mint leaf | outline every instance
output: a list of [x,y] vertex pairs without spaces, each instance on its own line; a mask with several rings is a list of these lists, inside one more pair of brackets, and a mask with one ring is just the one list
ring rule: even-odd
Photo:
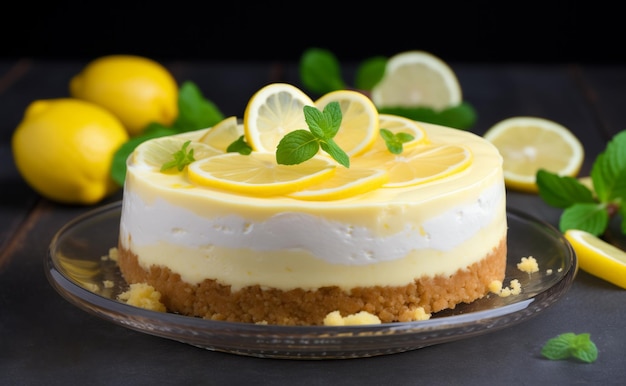
[[541,353],[544,357],[553,360],[560,360],[567,359],[571,357],[587,363],[592,363],[597,360],[598,352],[596,345],[590,338],[590,334],[586,333],[576,335],[573,333],[564,333],[548,340],[542,348]]
[[325,94],[329,92],[347,88],[341,76],[341,70],[339,62],[335,56],[328,50],[317,48],[310,48],[303,53],[300,60],[299,70],[301,79],[304,86],[314,93]]
[[349,169],[350,163],[349,156],[331,139],[328,139],[320,143],[321,148],[340,164]]
[[569,229],[577,229],[584,230],[596,236],[603,234],[608,226],[609,222],[609,215],[606,209],[605,205],[597,203],[576,203],[564,210],[560,218],[559,225],[560,230],[564,232]]
[[169,135],[178,134],[176,130],[157,123],[150,123],[147,127],[139,136],[130,139],[117,149],[113,156],[111,168],[111,177],[119,186],[123,186],[125,179],[127,169],[126,164],[128,158],[139,144],[150,139]]
[[441,125],[464,130],[471,128],[475,123],[477,116],[475,109],[469,103],[464,101],[460,104],[440,111],[436,111],[428,107],[377,107],[380,114],[389,114],[402,116],[414,120],[429,123]]
[[252,148],[246,143],[244,135],[241,135],[238,139],[234,141],[227,147],[226,152],[237,152],[243,155],[248,155],[252,152]]
[[193,154],[195,150],[193,148],[188,151],[187,152],[187,148],[191,142],[190,139],[183,144],[181,149],[172,154],[173,160],[163,164],[160,171],[163,172],[170,169],[175,167],[179,171],[183,171],[184,167],[191,163],[195,161]]
[[276,159],[277,163],[287,165],[292,165],[301,163],[313,157],[319,150],[319,145],[317,140],[312,133],[303,129],[290,132],[282,138],[277,146]]
[[217,107],[210,101],[205,99],[199,88],[193,82],[187,81],[180,86],[178,103],[179,109],[179,114],[173,126],[180,132],[194,131],[212,126],[224,119],[223,115]]
[[388,59],[385,57],[379,56],[370,58],[362,62],[357,69],[355,80],[355,88],[362,90],[371,91],[374,87],[383,77]]
[[622,131],[615,136],[607,145],[605,151],[598,156],[595,161],[591,171],[591,175],[596,193],[600,201],[605,202],[626,198],[626,131]]
[[385,142],[387,148],[391,153],[396,154],[401,154],[403,150],[403,144],[410,141],[414,139],[414,136],[410,134],[402,132],[397,133],[393,133],[389,130],[384,128],[380,128],[379,133]]
[[333,140],[340,127],[342,119],[342,114],[339,103],[335,101],[325,106],[323,112],[312,106],[304,106],[303,108],[305,119],[310,131],[302,129],[293,131],[284,136],[279,143],[277,147],[276,156],[277,163],[291,165],[303,162],[311,158],[319,151],[320,147],[334,159],[345,167],[349,167],[349,157]]
[[539,189],[539,195],[548,205],[559,208],[567,208],[576,203],[594,203],[593,192],[573,177],[565,176],[560,176],[541,168],[536,175],[536,182]]

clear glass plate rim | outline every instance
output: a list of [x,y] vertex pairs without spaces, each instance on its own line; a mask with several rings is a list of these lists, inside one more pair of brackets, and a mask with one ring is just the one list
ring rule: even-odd
[[[573,280],[577,269],[576,257],[571,246],[558,230],[550,224],[513,208],[507,208],[507,215],[517,217],[523,221],[532,223],[552,232],[552,236],[562,242],[566,254],[570,260],[557,283],[530,298],[524,298],[519,301],[498,308],[436,318],[424,321],[392,323],[376,325],[350,326],[289,326],[267,325],[209,320],[169,313],[163,313],[134,307],[93,292],[81,286],[63,273],[56,265],[52,255],[56,245],[64,233],[89,220],[94,221],[101,216],[112,213],[121,209],[122,201],[117,201],[91,210],[76,217],[60,228],[51,240],[45,263],[46,275],[56,291],[69,301],[80,308],[104,318],[137,330],[156,335],[162,335],[158,330],[158,325],[162,323],[184,330],[195,330],[199,333],[209,331],[213,334],[222,331],[235,332],[239,334],[280,334],[281,338],[292,336],[299,338],[316,338],[320,336],[342,336],[342,339],[359,338],[362,332],[379,333],[392,332],[396,334],[412,334],[459,328],[479,322],[486,323],[504,316],[521,312],[534,302],[544,297],[549,297],[558,290],[558,286],[569,286]],[[144,322],[155,323],[157,327],[153,332],[124,323],[125,319],[139,318]],[[526,320],[529,316],[522,317],[519,321]]]

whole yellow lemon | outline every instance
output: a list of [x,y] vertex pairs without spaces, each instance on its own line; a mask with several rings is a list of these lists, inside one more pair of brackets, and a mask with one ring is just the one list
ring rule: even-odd
[[171,73],[160,63],[145,57],[130,55],[111,55],[98,58],[87,64],[82,71],[73,77],[70,81],[70,96],[95,103],[104,107],[117,116],[122,122],[131,136],[135,136],[142,133],[146,126],[151,123],[158,123],[168,126],[172,124],[178,115],[178,85]]
[[22,120],[14,132],[12,138],[12,150],[16,167],[26,182],[37,192],[47,198],[60,203],[89,205],[94,204],[116,191],[120,187],[112,180],[110,171],[113,157],[118,148],[130,138],[121,121],[107,110],[93,103],[72,98],[34,100],[26,109]]

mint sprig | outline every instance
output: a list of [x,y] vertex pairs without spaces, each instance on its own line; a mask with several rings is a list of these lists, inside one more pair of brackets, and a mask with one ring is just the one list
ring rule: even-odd
[[574,358],[587,363],[593,363],[598,358],[598,350],[595,344],[590,338],[590,334],[588,333],[577,334],[571,333],[564,333],[548,340],[542,348],[541,353],[544,357],[553,360],[562,360],[570,358]]
[[191,163],[195,161],[193,148],[186,151],[191,142],[190,139],[183,144],[181,149],[176,151],[172,155],[172,160],[163,164],[160,171],[163,172],[175,167],[179,171],[183,171],[184,167]]
[[342,114],[339,103],[335,101],[326,105],[322,111],[312,106],[304,106],[303,110],[309,130],[299,129],[288,133],[282,138],[277,146],[276,155],[277,164],[292,165],[301,163],[311,158],[317,154],[320,148],[327,153],[340,164],[348,168],[350,164],[349,157],[336,143],[333,139],[340,127],[342,119]]
[[111,173],[112,178],[118,185],[123,186],[126,174],[126,161],[128,157],[138,145],[150,139],[165,136],[211,127],[220,121],[224,119],[224,116],[214,103],[204,97],[197,85],[190,81],[186,81],[181,84],[178,97],[178,106],[179,112],[175,121],[170,127],[156,123],[149,123],[141,134],[130,139],[119,148],[114,154],[111,169]]
[[401,154],[403,150],[403,144],[410,141],[414,139],[414,136],[408,133],[402,132],[394,133],[389,130],[384,128],[380,128],[379,133],[385,142],[387,148],[391,153],[396,154]]
[[543,169],[539,170],[536,175],[536,180],[540,197],[550,206],[564,209],[559,221],[559,228],[563,232],[569,229],[580,229],[588,232],[596,236],[604,235],[612,218],[619,215],[622,219],[621,226],[622,233],[626,234],[626,131],[622,131],[613,137],[603,152],[599,154],[592,165],[591,176],[593,187],[593,191],[573,177],[561,176]]

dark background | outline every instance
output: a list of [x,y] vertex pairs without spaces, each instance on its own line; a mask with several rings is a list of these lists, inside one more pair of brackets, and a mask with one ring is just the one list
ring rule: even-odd
[[157,1],[131,2],[26,2],[3,5],[4,20],[0,27],[0,38],[3,43],[0,58],[25,57],[55,59],[90,59],[104,54],[131,53],[163,60],[182,59],[257,61],[297,61],[306,48],[314,47],[330,49],[341,61],[357,61],[378,55],[387,56],[410,49],[427,50],[447,61],[468,62],[522,62],[543,63],[566,62],[593,63],[626,63],[626,31],[624,17],[616,2],[598,1],[531,1],[522,2],[492,1],[374,2],[311,2],[297,1],[249,2],[237,1],[215,2]]

